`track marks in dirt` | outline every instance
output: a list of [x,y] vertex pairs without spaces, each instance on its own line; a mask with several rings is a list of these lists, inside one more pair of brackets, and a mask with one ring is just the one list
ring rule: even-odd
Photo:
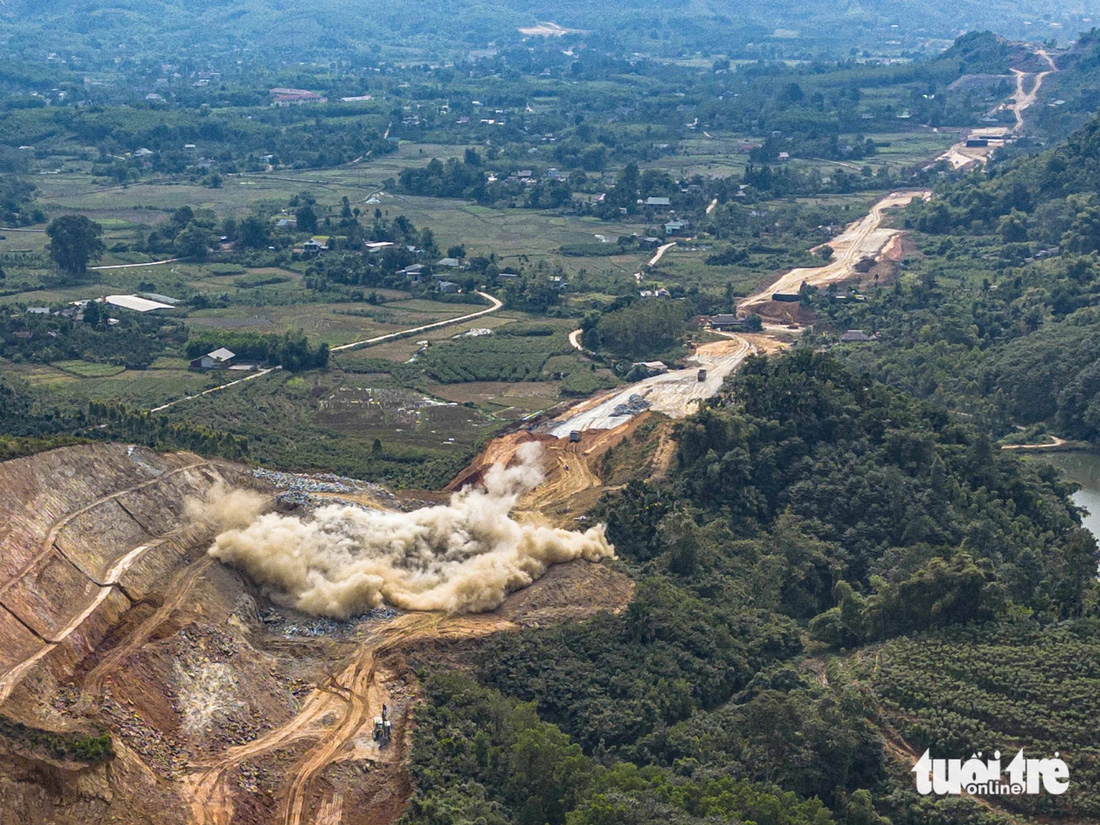
[[105,680],[132,655],[139,651],[190,595],[198,581],[213,562],[212,558],[204,557],[177,574],[167,587],[165,599],[153,614],[144,621],[120,644],[100,660],[87,674],[81,687],[81,695],[75,710],[85,715],[97,711],[103,698]]

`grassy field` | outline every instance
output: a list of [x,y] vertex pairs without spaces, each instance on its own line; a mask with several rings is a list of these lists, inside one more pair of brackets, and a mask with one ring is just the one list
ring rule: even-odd
[[223,381],[225,377],[189,371],[184,359],[161,359],[148,370],[130,370],[106,364],[91,364],[79,361],[58,362],[52,365],[18,364],[0,359],[0,367],[5,373],[24,380],[33,387],[49,389],[51,395],[59,401],[81,403],[91,400],[114,400],[139,408],[149,408],[215,386]]
[[51,366],[80,378],[109,378],[120,374],[125,371],[124,367],[109,364],[95,363],[78,360],[52,362]]
[[374,305],[363,302],[327,303],[305,303],[280,306],[232,306],[224,308],[198,310],[188,315],[188,323],[192,328],[262,333],[280,333],[301,330],[313,341],[327,343],[334,346],[467,314],[476,310],[469,304],[448,304],[421,300],[392,302],[382,305]]

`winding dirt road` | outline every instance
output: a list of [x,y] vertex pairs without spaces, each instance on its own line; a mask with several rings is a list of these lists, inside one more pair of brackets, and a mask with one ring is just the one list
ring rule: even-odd
[[[375,637],[362,645],[341,672],[320,683],[308,694],[297,714],[291,720],[250,742],[232,748],[186,779],[185,788],[190,798],[191,821],[196,825],[229,825],[233,816],[233,795],[228,782],[233,771],[247,761],[310,739],[315,743],[295,765],[280,799],[280,820],[287,825],[302,825],[308,821],[317,781],[327,767],[343,758],[364,756],[377,766],[387,763],[399,764],[406,758],[408,746],[406,733],[409,709],[392,702],[386,684],[398,675],[401,665],[394,659],[401,648],[422,639],[474,638],[514,627],[511,622],[491,614],[452,617],[441,613],[408,613],[381,626]],[[363,755],[358,741],[369,735],[375,717],[380,715],[383,703],[390,706],[395,732],[388,747],[371,744]],[[340,810],[332,810],[336,800],[328,799],[321,804],[337,822]]]
[[[955,170],[975,168],[985,164],[991,151],[999,145],[1010,135],[1019,135],[1023,130],[1025,123],[1024,112],[1036,103],[1039,92],[1046,77],[1059,70],[1047,51],[1038,48],[1034,53],[1045,61],[1050,68],[1044,72],[1031,73],[1015,68],[1009,69],[1015,77],[1016,84],[1014,96],[1011,101],[996,106],[992,111],[1012,111],[1016,122],[1011,130],[1006,127],[985,127],[971,130],[957,143],[932,162],[947,161]],[[989,141],[989,145],[967,146],[967,142],[972,139],[982,139]],[[1028,78],[1034,78],[1030,89],[1025,88]]]

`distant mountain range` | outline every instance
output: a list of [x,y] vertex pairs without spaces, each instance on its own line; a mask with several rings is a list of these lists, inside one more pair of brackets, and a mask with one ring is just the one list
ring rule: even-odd
[[851,49],[920,48],[970,30],[992,30],[1011,38],[1069,41],[1092,26],[1092,14],[1100,18],[1100,0],[963,0],[934,4],[919,0],[772,0],[765,2],[738,0],[638,0],[627,3],[562,0],[549,9],[542,0],[408,0],[384,4],[362,0],[240,0],[233,2],[162,0],[5,0],[0,15],[10,25],[38,28],[45,44],[71,37],[81,39],[156,37],[164,47],[178,43],[242,44],[303,51],[350,46],[381,52],[432,53],[446,57],[465,50],[519,41],[520,30],[546,21],[601,37],[629,51],[668,56],[696,52],[724,54],[748,47],[759,49],[769,45],[787,56],[803,47],[840,57]]

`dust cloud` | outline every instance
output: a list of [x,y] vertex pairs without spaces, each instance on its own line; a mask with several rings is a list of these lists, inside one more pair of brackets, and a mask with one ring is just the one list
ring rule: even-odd
[[480,487],[467,487],[452,495],[449,503],[408,512],[370,511],[339,505],[321,507],[307,519],[270,513],[259,516],[247,526],[219,534],[209,552],[213,557],[246,570],[257,581],[269,587],[274,600],[311,614],[345,619],[386,603],[402,609],[456,613],[481,612],[498,607],[508,593],[531,584],[552,565],[578,559],[594,561],[615,556],[602,524],[581,532],[518,523],[509,516],[521,496],[545,480],[539,466],[542,446],[530,442],[519,449],[515,466],[493,465]]
[[191,497],[185,500],[184,505],[185,516],[193,523],[199,524],[214,530],[225,530],[242,528],[252,523],[263,510],[267,508],[270,502],[270,497],[254,490],[230,488],[222,481],[217,481],[206,493],[202,499]]

